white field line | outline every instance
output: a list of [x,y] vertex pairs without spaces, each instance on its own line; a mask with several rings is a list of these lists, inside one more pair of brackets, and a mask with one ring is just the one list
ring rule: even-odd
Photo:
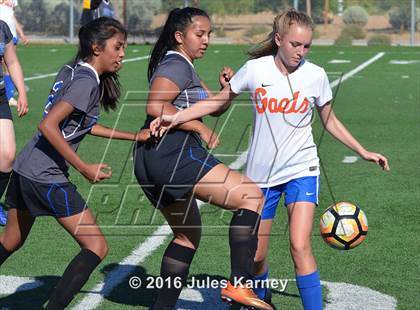
[[[133,250],[131,254],[122,260],[117,268],[107,274],[106,279],[95,286],[73,309],[81,310],[94,309],[100,304],[105,296],[106,296],[118,285],[141,263],[158,248],[163,244],[168,236],[171,235],[171,229],[165,222],[163,225],[156,229],[154,233],[143,242],[139,244],[137,248]],[[344,75],[341,79],[341,82],[343,82],[380,58],[386,53],[382,52],[376,55]],[[245,164],[247,159],[246,152],[244,152],[229,166],[231,169],[238,170]],[[340,79],[336,79],[330,84],[332,88],[336,86],[340,83]],[[204,202],[198,201],[198,205],[201,206]],[[126,266],[130,264],[130,268]]]
[[[29,81],[34,80],[41,79],[53,76],[56,76],[58,72],[54,72],[56,73],[52,73],[35,76],[29,77],[24,79],[24,81]],[[122,63],[131,62],[147,59],[151,56],[140,56],[142,57],[137,57],[128,59],[124,59]]]

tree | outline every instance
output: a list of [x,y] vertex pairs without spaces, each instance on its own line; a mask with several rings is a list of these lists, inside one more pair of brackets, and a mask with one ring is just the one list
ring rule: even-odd
[[[49,33],[61,35],[67,35],[69,31],[70,19],[69,9],[69,5],[66,1],[65,3],[61,3],[55,6],[51,13],[48,15],[46,23],[46,29]],[[75,19],[74,24],[76,30],[79,26],[79,21],[78,19],[79,13],[76,7],[74,7],[74,14]]]
[[43,0],[28,0],[24,1],[20,1],[16,11],[17,16],[19,17],[19,21],[23,24],[26,29],[30,29],[30,31],[37,32],[41,32],[45,31],[47,13],[46,6]]
[[146,31],[149,30],[151,24],[154,16],[158,13],[161,7],[161,0],[127,0],[127,7],[128,9],[126,13],[128,24],[128,29],[130,33],[139,34],[139,33],[144,36]]

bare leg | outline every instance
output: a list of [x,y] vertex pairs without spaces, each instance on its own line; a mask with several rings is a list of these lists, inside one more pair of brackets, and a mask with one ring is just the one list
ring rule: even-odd
[[229,210],[247,209],[260,214],[263,204],[263,194],[256,184],[247,177],[242,175],[237,172],[230,169],[226,166],[222,164],[219,164],[210,171],[198,182],[194,188],[194,195],[198,198],[202,200]]
[[15,135],[12,121],[8,119],[0,119],[0,181],[0,198],[2,197],[5,190],[9,181],[11,171],[16,152]]
[[311,250],[311,235],[315,204],[308,202],[296,202],[287,206],[288,210],[289,220],[290,249],[295,267],[296,273],[296,285],[298,287],[304,309],[308,309],[321,310],[323,306],[322,295],[322,287],[320,281],[320,276],[317,270],[316,262]]
[[30,215],[29,211],[25,210],[19,210],[14,208],[9,210],[8,215],[8,220],[4,232],[0,236],[0,251],[0,266],[12,253],[20,248],[24,243],[31,229],[35,219]]
[[261,220],[259,229],[258,234],[258,244],[256,253],[254,261],[254,275],[259,275],[264,273],[267,271],[268,267],[266,259],[268,253],[270,236],[273,222],[271,218],[266,220]]
[[290,245],[290,249],[295,267],[296,273],[302,275],[314,272],[317,268],[314,256],[313,257],[311,246],[311,239],[312,225],[315,207],[315,204],[308,202],[295,202],[297,203],[287,205],[289,219]]

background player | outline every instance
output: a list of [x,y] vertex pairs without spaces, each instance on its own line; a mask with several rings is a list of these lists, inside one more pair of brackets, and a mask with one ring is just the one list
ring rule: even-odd
[[[0,155],[0,199],[2,196],[7,186],[16,152],[16,147],[15,134],[13,124],[12,114],[9,106],[4,83],[2,67],[0,69]],[[19,95],[17,102],[18,106],[18,115],[21,117],[25,115],[28,111],[28,107],[26,93],[24,83],[23,73],[12,40],[13,40],[13,36],[7,24],[2,20],[0,20],[0,62],[6,64],[10,71],[11,76],[16,83]],[[0,205],[0,224],[5,226],[6,220],[6,216],[2,207]]]
[[[14,14],[14,10],[18,5],[18,0],[5,0],[0,2],[0,19],[6,22],[12,32],[13,38],[12,40],[15,47],[20,39],[24,45],[27,45],[29,41],[24,33],[22,25],[19,23]],[[10,76],[7,66],[3,66],[4,73],[4,79],[6,90],[6,95],[10,106],[17,106],[17,102],[14,97],[15,86],[11,77]]]
[[[313,27],[311,19],[304,13],[290,9],[276,16],[273,25],[273,32],[255,49],[250,53],[252,59],[245,64],[230,81],[230,86],[214,97],[214,100],[201,102],[189,109],[179,112],[176,116],[163,115],[162,120],[177,124],[212,113],[242,92],[250,91],[255,114],[253,135],[250,143],[246,174],[262,188],[265,195],[265,203],[259,230],[258,247],[256,254],[254,267],[255,279],[263,280],[268,278],[268,267],[266,259],[272,223],[280,197],[284,192],[289,221],[290,249],[295,267],[297,285],[305,309],[322,309],[322,291],[319,274],[311,248],[311,233],[315,207],[318,203],[319,181],[319,160],[313,139],[311,125],[313,108],[316,108],[325,127],[335,138],[357,153],[364,159],[378,163],[384,170],[389,170],[388,161],[383,155],[367,151],[350,133],[336,117],[331,106],[332,94],[326,73],[322,68],[305,60],[305,56],[311,47]],[[270,299],[265,288],[255,290],[260,298]],[[152,123],[152,134],[159,128],[160,118]]]
[[138,134],[113,130],[97,124],[101,106],[106,110],[115,109],[120,93],[117,71],[121,68],[127,36],[126,31],[118,21],[104,17],[91,22],[79,30],[79,50],[75,61],[64,66],[59,72],[52,87],[38,132],[26,145],[18,156],[13,167],[13,172],[6,195],[6,203],[11,208],[8,214],[8,221],[4,231],[0,236],[0,265],[15,251],[23,245],[37,216],[47,215],[55,217],[61,226],[68,231],[82,249],[71,261],[51,295],[47,309],[64,309],[89,278],[91,273],[106,255],[108,251],[107,243],[91,212],[73,184],[68,179],[68,162],[87,179],[93,183],[98,182],[111,177],[111,169],[105,164],[88,164],[79,157],[76,152],[80,143],[86,134],[109,138],[129,140],[145,140],[150,136],[146,130]]
[[83,0],[83,5],[81,17],[81,27],[91,21],[100,17],[108,17],[115,18],[115,12],[114,7],[110,0]]
[[[201,219],[195,198],[235,211],[230,224],[229,239],[231,253],[231,269],[230,284],[221,293],[223,298],[260,309],[272,309],[269,305],[258,299],[250,288],[232,285],[235,279],[250,279],[257,241],[257,228],[259,221],[259,210],[262,206],[262,194],[259,188],[250,180],[222,164],[202,147],[200,137],[191,131],[199,132],[206,142],[212,144],[212,132],[198,120],[171,131],[162,140],[139,143],[135,151],[135,173],[138,181],[151,203],[160,210],[173,230],[174,238],[165,251],[162,261],[160,276],[164,279],[165,287],[160,289],[154,308],[158,310],[174,308],[182,287],[174,285],[177,278],[184,284],[188,276],[189,268],[201,238]],[[188,8],[175,9],[170,12],[161,34],[152,51],[148,72],[150,90],[147,105],[147,119],[144,127],[148,128],[151,120],[163,112],[172,113],[193,105],[198,101],[209,96],[208,88],[203,84],[194,68],[194,62],[203,57],[209,44],[211,25],[208,15],[203,10]],[[231,72],[227,69],[222,71],[219,80],[223,87],[227,83],[222,75]],[[202,135],[202,130],[211,133]],[[172,280],[169,284],[166,279]]]

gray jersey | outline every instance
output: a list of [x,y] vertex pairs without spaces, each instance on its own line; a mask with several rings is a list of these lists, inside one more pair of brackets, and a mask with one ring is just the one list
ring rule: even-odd
[[208,94],[201,84],[201,81],[193,66],[185,57],[178,53],[174,52],[168,52],[159,65],[153,75],[151,81],[158,77],[163,77],[168,79],[175,83],[181,91],[172,103],[179,109],[183,109],[192,105],[201,100],[208,98]]
[[[0,62],[4,62],[3,58],[5,53],[6,45],[12,40],[13,36],[7,24],[2,20],[0,20]],[[2,66],[0,64],[0,89],[4,89],[4,82]]]
[[[73,67],[69,65],[64,66],[58,74],[52,88],[45,107],[44,118],[56,103],[64,101],[72,105],[75,109],[69,116],[60,123],[61,133],[66,141],[74,151],[77,151],[80,142],[96,123],[98,119],[100,111],[100,104],[99,77],[92,67],[86,64],[82,63]],[[31,141],[29,141],[17,157],[12,170],[34,181],[42,183],[64,183],[68,182],[68,173],[69,165],[62,156],[47,140],[40,132],[37,132]]]
[[[197,102],[208,98],[208,92],[202,87],[200,79],[192,64],[183,56],[177,52],[169,51],[164,57],[156,69],[151,79],[151,83],[158,77],[166,78],[176,84],[180,90],[180,92],[172,103],[176,108],[181,110],[191,106]],[[148,116],[144,127],[149,127],[150,122],[155,118]]]

